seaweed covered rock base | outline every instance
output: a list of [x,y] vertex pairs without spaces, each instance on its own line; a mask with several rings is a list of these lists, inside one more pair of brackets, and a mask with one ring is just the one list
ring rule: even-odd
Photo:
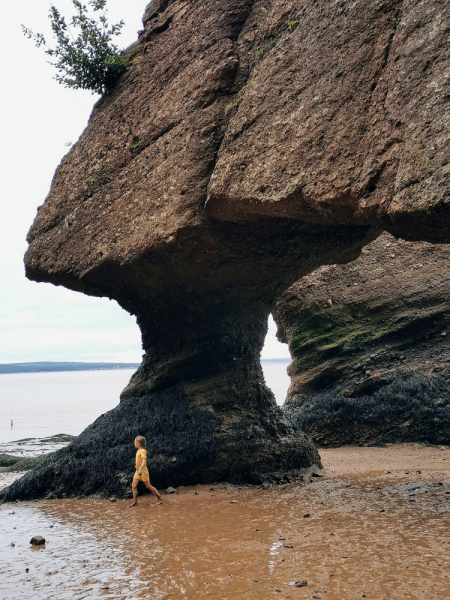
[[[130,398],[120,403],[119,407],[101,416],[68,447],[41,459],[39,465],[0,494],[4,500],[43,498],[79,497],[91,495],[126,497],[130,491],[130,484],[134,471],[135,450],[131,442],[139,434],[146,434],[151,482],[159,488],[197,483],[228,481],[234,483],[260,483],[270,477],[281,478],[315,464],[320,466],[320,459],[312,441],[300,432],[295,432],[290,424],[279,416],[270,392],[263,384],[247,398],[243,390],[228,390],[228,397],[208,388],[208,384],[203,381],[201,390],[193,384],[188,391],[179,386]],[[240,419],[229,423],[222,407],[230,404],[230,396],[242,405]],[[202,408],[195,407],[189,396],[200,392],[207,393],[210,404]],[[257,400],[252,407],[245,399],[253,401]]]

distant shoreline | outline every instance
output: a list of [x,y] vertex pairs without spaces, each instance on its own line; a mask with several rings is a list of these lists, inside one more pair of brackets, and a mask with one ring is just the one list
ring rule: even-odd
[[[109,370],[136,369],[139,367],[139,363],[98,363],[76,362],[30,362],[28,363],[18,363],[0,364],[0,375],[5,374],[35,373],[46,372],[63,372],[86,371]],[[272,362],[290,362],[291,359],[279,358],[261,359],[261,363]]]
[[87,371],[100,370],[138,369],[140,363],[97,363],[75,362],[30,362],[28,363],[22,363],[0,364],[0,375],[4,374],[27,373],[52,372]]

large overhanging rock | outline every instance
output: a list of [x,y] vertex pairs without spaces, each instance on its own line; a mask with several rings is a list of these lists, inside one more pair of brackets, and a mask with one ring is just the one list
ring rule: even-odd
[[411,442],[450,443],[450,246],[398,241],[386,233],[364,248],[361,257],[349,265],[323,267],[290,287],[276,306],[274,315],[279,327],[278,335],[282,341],[289,343],[293,361],[289,368],[291,383],[284,409],[320,446],[338,446],[344,444],[371,444],[385,442]]
[[[155,0],[147,8],[139,41],[128,50],[130,67],[112,94],[97,103],[85,133],[57,169],[50,193],[30,230],[26,265],[27,277],[99,296],[109,296],[138,318],[146,354],[142,365],[124,392],[121,406],[95,423],[71,447],[11,488],[6,496],[41,495],[51,488],[62,494],[123,491],[131,471],[132,451],[125,450],[135,434],[148,434],[156,483],[183,483],[228,478],[257,481],[271,473],[308,466],[319,460],[315,448],[282,417],[263,382],[259,360],[268,315],[281,292],[300,277],[322,265],[356,259],[370,227],[386,227],[404,237],[449,240],[449,166],[445,127],[448,105],[447,4],[437,1],[306,2],[238,0]],[[106,445],[111,448],[102,477],[93,476],[92,446]],[[184,402],[186,418],[172,419]],[[71,473],[71,484],[60,473]]]

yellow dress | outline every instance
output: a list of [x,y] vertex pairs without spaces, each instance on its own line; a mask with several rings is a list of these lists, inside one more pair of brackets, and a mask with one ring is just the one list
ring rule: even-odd
[[146,466],[142,469],[142,473],[141,477],[138,473],[143,458],[146,459],[147,457],[147,450],[140,448],[136,454],[136,471],[133,478],[144,482],[148,482],[150,481],[148,468]]

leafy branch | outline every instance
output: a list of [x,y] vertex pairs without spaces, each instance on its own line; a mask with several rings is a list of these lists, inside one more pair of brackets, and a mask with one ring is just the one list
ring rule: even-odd
[[[57,8],[51,5],[49,15],[51,25],[56,41],[56,48],[49,48],[43,35],[39,33],[35,34],[32,30],[22,25],[23,32],[26,37],[35,41],[37,47],[44,47],[46,54],[53,59],[49,62],[56,67],[58,73],[55,78],[62,85],[76,89],[88,89],[94,93],[103,94],[108,93],[114,86],[117,80],[127,67],[127,61],[122,52],[112,41],[113,37],[119,35],[124,24],[123,20],[113,25],[109,25],[106,14],[106,0],[89,0],[88,5],[92,8],[94,13],[102,12],[97,19],[89,16],[89,8],[78,0],[72,0],[76,12],[68,24]],[[77,32],[76,38],[73,31]]]

